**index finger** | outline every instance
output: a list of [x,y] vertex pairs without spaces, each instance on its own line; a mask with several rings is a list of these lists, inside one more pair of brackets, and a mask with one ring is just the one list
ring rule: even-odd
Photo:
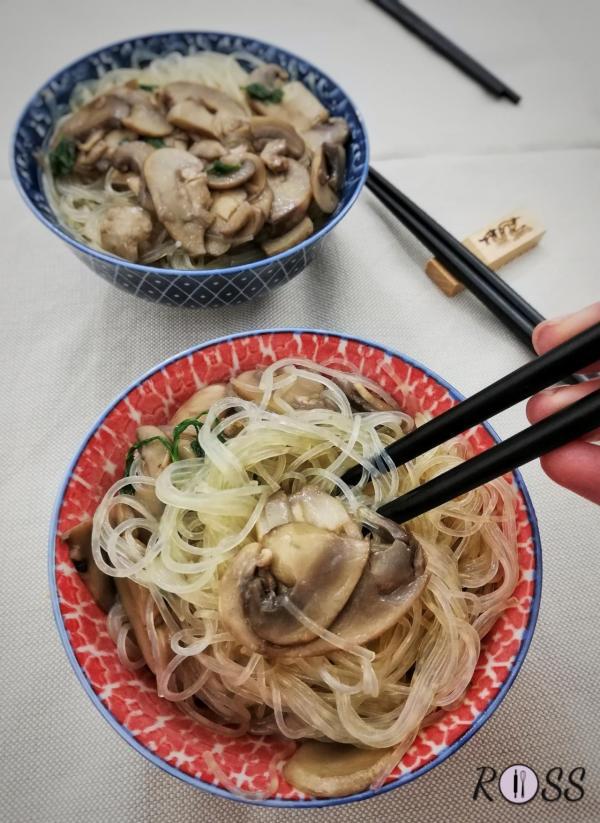
[[[542,322],[533,331],[532,340],[534,347],[539,355],[557,346],[600,321],[600,301],[577,312],[561,317]],[[600,360],[581,370],[583,373],[596,372],[600,370]]]

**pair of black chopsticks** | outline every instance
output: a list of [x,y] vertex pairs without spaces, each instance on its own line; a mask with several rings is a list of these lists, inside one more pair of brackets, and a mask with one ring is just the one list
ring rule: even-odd
[[516,104],[520,101],[520,96],[502,81],[414,12],[398,0],[370,0],[376,5],[395,19],[406,28],[451,62],[492,94],[499,98],[504,97]]
[[[458,280],[480,300],[499,320],[533,351],[532,335],[535,327],[546,318],[538,311],[465,246],[377,171],[370,167],[366,184],[372,192],[447,269]],[[581,382],[580,378],[567,376],[565,382]]]
[[[397,522],[407,521],[572,441],[587,434],[600,426],[600,388],[580,400],[511,437],[380,508],[381,514]],[[539,391],[556,383],[572,372],[581,370],[600,359],[600,322],[533,361],[519,368],[387,447],[386,451],[395,466],[399,466]],[[348,470],[341,479],[349,485],[356,485],[363,475],[363,468],[357,466]]]

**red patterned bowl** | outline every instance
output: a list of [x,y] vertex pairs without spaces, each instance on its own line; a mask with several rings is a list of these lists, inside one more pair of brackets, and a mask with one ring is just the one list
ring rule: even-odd
[[[275,795],[268,794],[272,764],[286,757],[287,744],[272,739],[249,737],[234,739],[217,736],[180,713],[175,705],[157,697],[152,678],[146,671],[129,672],[122,667],[106,628],[105,619],[68,559],[67,549],[58,535],[92,511],[117,476],[140,421],[163,424],[177,406],[202,384],[227,380],[230,374],[289,356],[304,356],[319,363],[340,355],[383,386],[409,413],[423,411],[438,415],[462,397],[439,377],[412,360],[367,341],[327,332],[306,330],[277,330],[246,333],[202,344],[159,365],[122,393],[98,419],[72,462],[58,497],[50,533],[49,570],[53,606],[61,639],[78,678],[100,712],[120,735],[149,760],[186,782],[224,797],[275,806],[322,806],[367,798],[408,782],[450,756],[483,725],[509,690],[529,647],[537,615],[541,590],[541,549],[534,511],[520,474],[515,473],[513,481],[518,491],[518,543],[520,578],[514,594],[518,603],[505,612],[484,640],[478,664],[464,703],[422,731],[382,788],[334,799],[306,799],[282,779]],[[482,425],[468,435],[476,451],[484,450],[498,439],[490,427]]]

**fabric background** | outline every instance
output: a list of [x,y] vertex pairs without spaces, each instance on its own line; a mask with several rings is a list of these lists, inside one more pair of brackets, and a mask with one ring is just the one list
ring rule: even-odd
[[[287,325],[326,328],[365,336],[422,360],[468,395],[528,359],[528,354],[470,294],[450,300],[435,289],[421,270],[426,254],[366,191],[305,273],[266,299],[230,310],[194,311],[152,306],[117,291],[93,275],[25,209],[10,179],[7,159],[11,127],[27,98],[51,73],[88,50],[130,35],[177,28],[231,30],[277,42],[319,64],[347,89],[367,119],[375,164],[459,237],[515,207],[528,207],[549,229],[540,247],[505,269],[508,281],[547,316],[571,311],[600,297],[597,251],[600,206],[599,5],[597,1],[412,0],[417,9],[524,95],[521,106],[494,100],[365,0],[147,1],[143,3],[3,0],[1,10],[0,224],[2,257],[0,300],[0,404],[3,439],[0,631],[0,821],[14,822],[239,823],[312,820],[321,823],[397,821],[595,821],[600,819],[600,757],[598,606],[600,509],[553,485],[535,464],[523,469],[539,518],[545,562],[542,606],[532,647],[514,687],[490,722],[451,759],[408,786],[371,801],[325,810],[267,810],[218,799],[180,783],[151,765],[120,740],[90,704],[72,672],[58,640],[51,613],[46,567],[48,521],[62,475],[89,427],[113,397],[153,364],[200,341],[240,330]],[[479,766],[490,765],[499,770],[523,761],[543,775],[551,766],[586,767],[585,798],[579,803],[533,801],[523,808],[471,799]],[[526,425],[522,406],[492,421],[504,437]]]

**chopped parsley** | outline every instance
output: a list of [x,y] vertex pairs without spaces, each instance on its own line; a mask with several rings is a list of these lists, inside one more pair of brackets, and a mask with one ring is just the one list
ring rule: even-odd
[[58,144],[49,154],[49,160],[51,171],[54,177],[65,176],[71,172],[75,163],[77,155],[77,148],[74,140],[65,137],[62,137]]
[[268,103],[280,103],[283,98],[283,89],[279,88],[271,89],[260,83],[255,83],[248,84],[245,89],[249,96],[255,99]]
[[143,140],[152,146],[156,149],[161,148],[165,146],[165,142],[162,138],[150,137],[144,137]]
[[153,92],[158,86],[155,84],[145,84],[139,83],[138,88],[148,92]]
[[224,176],[235,172],[240,170],[242,164],[233,164],[225,163],[221,160],[217,160],[206,170],[210,174],[214,174],[220,176]]

